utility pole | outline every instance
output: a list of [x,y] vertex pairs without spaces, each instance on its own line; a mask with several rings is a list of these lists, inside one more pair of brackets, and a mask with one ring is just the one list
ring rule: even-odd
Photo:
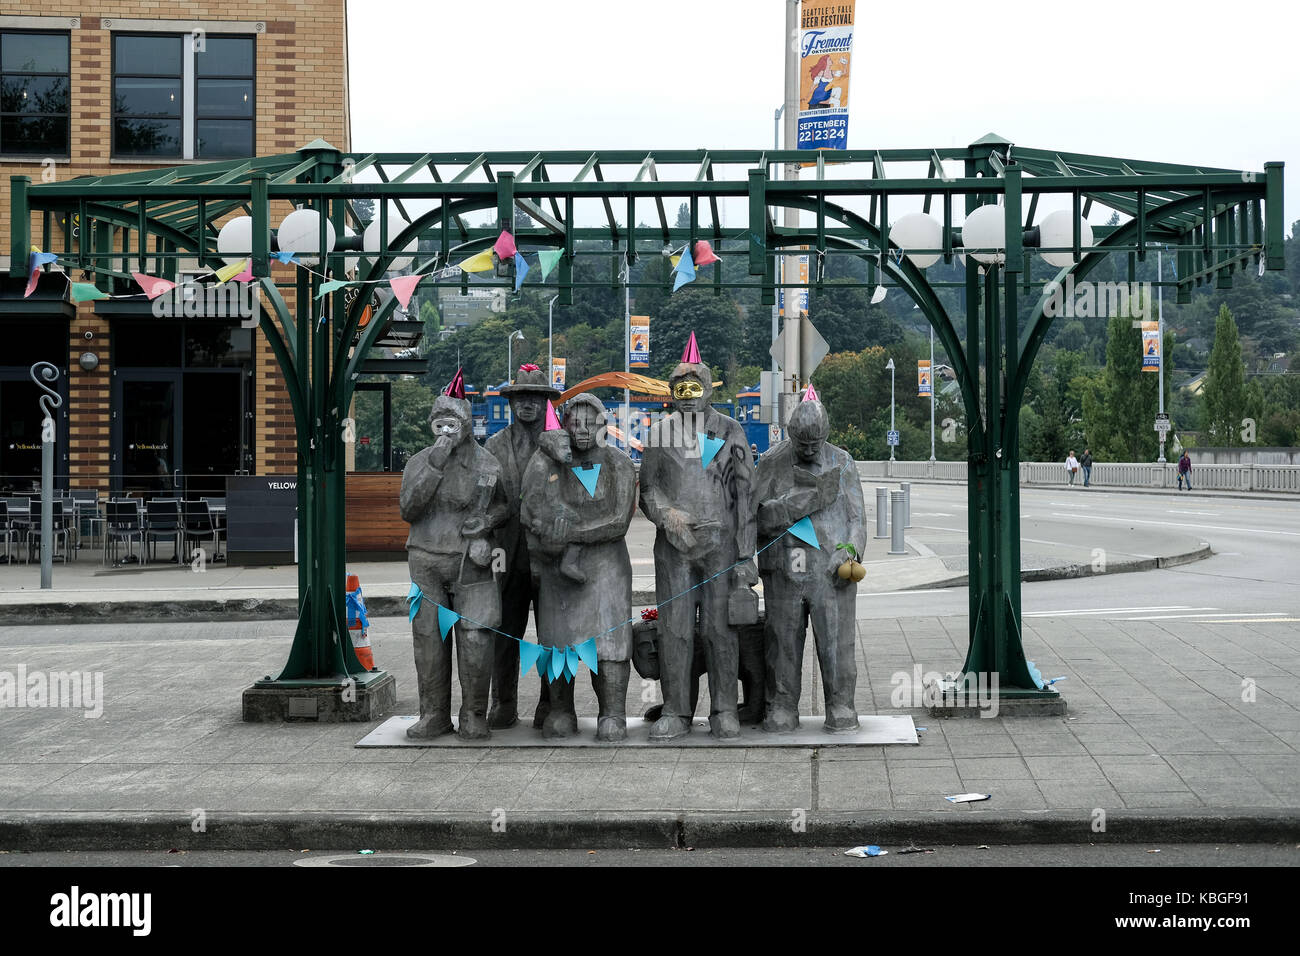
[[930,384],[931,453],[930,462],[936,462],[935,447],[935,392],[936,388],[934,354],[934,330],[931,324],[930,333],[930,364],[929,368]]
[[[798,66],[799,0],[787,0],[785,44],[785,61],[784,144],[787,151],[796,148],[799,85]],[[793,289],[787,286],[781,293],[785,304],[783,382],[789,380],[788,392],[797,392],[802,380],[802,370],[800,366],[802,317],[792,295]],[[786,255],[782,271],[782,284],[788,283],[790,277],[799,275],[797,258]],[[784,226],[791,231],[797,230],[799,223],[799,210],[788,205],[784,212]],[[799,178],[799,167],[797,163],[788,163],[783,166],[783,179],[790,180]]]
[[[1159,412],[1162,417],[1165,411],[1164,402],[1164,366],[1165,362],[1163,328],[1163,287],[1162,248],[1157,251],[1158,265],[1157,293],[1158,297],[1158,348],[1159,354],[1158,377]],[[1166,463],[1165,447],[1167,431],[1162,430],[1158,432],[1159,438],[1159,448],[1158,463]]]

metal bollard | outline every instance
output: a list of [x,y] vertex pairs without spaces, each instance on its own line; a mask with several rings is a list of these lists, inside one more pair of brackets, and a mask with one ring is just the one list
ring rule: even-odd
[[900,491],[892,491],[890,494],[893,526],[892,530],[891,547],[888,553],[892,555],[899,555],[906,554],[904,542],[904,522],[905,518],[904,511],[905,507],[904,492]]
[[911,482],[900,482],[900,486],[904,494],[904,528],[911,528],[910,498]]
[[889,492],[888,488],[876,487],[876,529],[875,538],[882,539],[888,537],[888,512],[889,502],[888,498]]

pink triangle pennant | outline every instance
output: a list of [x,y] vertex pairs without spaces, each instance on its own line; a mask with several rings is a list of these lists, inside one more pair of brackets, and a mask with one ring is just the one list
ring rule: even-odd
[[802,399],[803,402],[815,402],[819,401],[819,397],[812,384],[810,382],[806,389]]
[[233,277],[232,281],[244,283],[250,282],[254,279],[251,260],[247,260],[247,266],[244,270]]
[[391,277],[389,283],[402,308],[406,310],[414,290],[422,277],[418,275]]
[[681,362],[689,364],[702,364],[701,356],[696,338],[695,333],[692,331],[682,355]]
[[695,243],[694,252],[694,264],[699,267],[720,261],[719,257],[713,251],[710,243],[704,240],[700,240]]
[[166,293],[175,287],[176,283],[165,279],[134,271],[132,275],[150,301]]
[[546,415],[544,431],[560,430],[561,426],[553,404],[549,400],[546,403]]
[[36,268],[31,271],[24,293],[24,298],[28,297],[34,292],[37,287],[42,269]]
[[500,234],[493,247],[499,259],[505,260],[513,258],[517,253],[517,248],[512,234],[508,231],[503,229]]

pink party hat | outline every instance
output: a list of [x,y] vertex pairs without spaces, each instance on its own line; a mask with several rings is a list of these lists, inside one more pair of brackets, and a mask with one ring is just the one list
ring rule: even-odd
[[700,240],[695,243],[694,250],[694,263],[698,268],[719,261],[719,257],[713,251],[710,243],[704,240]]
[[553,404],[549,400],[546,403],[546,415],[544,431],[560,430],[561,426],[559,421]]
[[520,366],[519,370],[523,372],[540,371],[540,367],[536,364],[528,363]]
[[810,382],[806,389],[802,399],[803,402],[815,402],[819,401],[819,397],[811,383]]
[[692,330],[690,337],[682,355],[681,362],[689,364],[702,364],[701,356],[695,334]]
[[466,399],[463,372],[463,368],[459,368],[443,391],[443,394],[449,397],[465,400]]

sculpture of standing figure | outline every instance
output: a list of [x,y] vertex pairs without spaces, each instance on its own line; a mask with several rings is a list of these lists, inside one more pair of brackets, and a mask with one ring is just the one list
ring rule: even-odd
[[859,475],[852,455],[826,441],[830,429],[827,414],[810,387],[803,401],[794,408],[787,428],[790,438],[769,450],[759,461],[755,497],[758,504],[758,538],[760,547],[781,536],[794,523],[809,515],[820,549],[788,533],[758,556],[766,609],[767,706],[763,729],[773,732],[791,732],[799,726],[802,663],[808,623],[810,616],[825,693],[826,731],[857,730],[858,718],[854,702],[856,686],[855,631],[857,583],[838,574],[837,544],[850,543],[860,555],[866,548],[865,511]]
[[404,469],[399,502],[401,515],[411,526],[407,542],[409,574],[424,596],[412,626],[421,718],[406,733],[412,738],[430,738],[453,731],[450,716],[452,635],[440,637],[437,604],[448,607],[463,616],[453,629],[462,699],[458,735],[465,739],[488,738],[487,706],[496,635],[469,622],[497,628],[500,617],[499,593],[491,569],[494,530],[506,522],[507,509],[499,462],[472,439],[470,404],[464,400],[462,384],[459,397],[440,395],[429,414],[435,443],[414,455]]
[[[521,365],[514,383],[501,388],[500,393],[509,399],[512,423],[488,439],[484,445],[500,462],[510,516],[500,535],[501,546],[505,552],[506,568],[501,587],[501,629],[506,633],[522,639],[526,629],[530,605],[537,623],[538,594],[537,575],[531,565],[527,540],[519,524],[521,483],[524,472],[537,447],[538,438],[543,428],[545,402],[562,394],[548,383],[546,374],[537,365]],[[519,677],[519,646],[518,642],[502,639],[496,644],[488,725],[494,729],[504,729],[517,723],[517,696]],[[547,685],[543,682],[538,707],[534,716],[534,726],[540,728],[548,710]]]
[[[571,461],[557,460],[543,439],[543,449],[533,456],[523,476],[520,521],[527,532],[532,563],[539,576],[538,640],[545,647],[566,648],[596,636],[598,670],[591,676],[599,703],[597,739],[615,741],[626,738],[625,702],[630,670],[632,570],[625,538],[636,504],[636,474],[634,465],[624,452],[603,442],[605,410],[600,400],[589,394],[580,394],[569,403],[563,426],[569,437]],[[549,685],[550,709],[541,728],[547,738],[571,736],[577,732],[573,685],[563,674]]]
[[[711,733],[718,738],[738,738],[737,694],[739,648],[737,627],[729,614],[730,599],[758,582],[752,559],[755,546],[755,517],[752,502],[754,471],[748,442],[740,424],[710,408],[711,371],[701,360],[693,332],[682,361],[669,377],[674,410],[652,426],[640,470],[642,512],[657,528],[654,550],[663,708],[650,733],[651,740],[669,740],[689,733],[692,715],[691,672],[697,617],[706,655],[711,708]],[[739,562],[734,570],[715,578],[718,572]]]

